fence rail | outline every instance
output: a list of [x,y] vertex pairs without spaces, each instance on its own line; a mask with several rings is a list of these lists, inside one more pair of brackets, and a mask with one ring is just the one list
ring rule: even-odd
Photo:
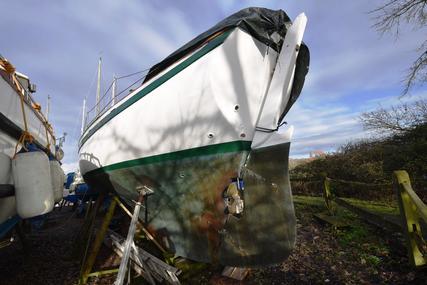
[[427,242],[423,239],[422,230],[420,224],[420,220],[427,224],[427,207],[412,188],[408,173],[403,170],[394,171],[394,186],[398,199],[400,211],[402,219],[403,232],[405,233],[409,257],[412,265],[416,267],[422,266],[427,264]]
[[[396,197],[393,192],[392,187],[392,183],[369,183],[354,181],[348,181],[340,179],[328,178],[331,187],[336,195],[345,198],[356,198],[362,200],[375,200],[380,202],[389,204],[391,203],[396,205]],[[315,179],[311,180],[307,179],[292,179],[290,180],[293,193],[303,195],[315,195],[319,196],[324,195],[322,191],[324,182],[323,179]]]

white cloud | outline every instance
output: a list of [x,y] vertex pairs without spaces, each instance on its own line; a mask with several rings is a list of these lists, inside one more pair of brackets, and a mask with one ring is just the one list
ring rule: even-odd
[[404,103],[409,103],[424,99],[425,101],[427,98],[427,90],[419,90],[419,91],[412,94],[407,95],[403,96],[386,96],[378,98],[373,98],[366,102],[361,109],[363,110],[361,111],[369,111],[380,107],[384,108],[388,108],[392,106],[397,105]]
[[292,143],[291,152],[291,157],[299,157],[308,156],[309,152],[315,150],[334,151],[340,146],[348,142],[369,137],[373,134],[364,130],[358,118],[361,113],[371,111],[380,107],[389,108],[390,106],[402,103],[410,103],[422,99],[427,99],[427,91],[422,90],[411,96],[385,96],[378,98],[374,98],[367,100],[362,104],[350,107],[336,98],[324,98],[323,104],[313,104],[309,98],[302,97],[293,107],[287,115],[285,119],[289,125],[294,125],[295,129]]
[[64,163],[62,164],[62,168],[65,174],[66,174],[70,172],[75,172],[78,168],[78,163],[76,162],[72,162],[70,163]]
[[139,49],[138,53],[140,57],[144,53],[141,51],[147,50],[158,58],[164,57],[173,51],[176,47],[175,42],[171,39],[162,35],[159,31],[154,29],[141,23],[134,23],[127,31],[128,35],[133,38],[133,49]]
[[305,105],[302,101],[295,104],[285,119],[289,125],[294,125],[295,129],[294,136],[292,143],[291,152],[291,157],[307,156],[310,151],[320,149],[324,151],[333,151],[341,145],[351,140],[361,138],[364,134],[360,124],[357,120],[357,113],[352,111],[344,105],[337,102],[326,102],[321,105]]

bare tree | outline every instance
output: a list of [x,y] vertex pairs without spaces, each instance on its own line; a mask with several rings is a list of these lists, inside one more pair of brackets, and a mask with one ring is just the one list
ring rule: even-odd
[[[376,15],[376,22],[373,26],[382,34],[389,32],[395,33],[398,38],[401,22],[405,22],[414,26],[414,29],[421,29],[425,27],[427,23],[427,0],[388,0],[385,4],[370,12],[371,13]],[[427,38],[417,50],[421,53],[408,70],[404,82],[405,86],[403,92],[405,96],[415,84],[424,84],[427,80]]]
[[412,103],[411,104],[405,103],[393,106],[388,109],[381,107],[374,111],[362,113],[359,118],[365,129],[376,131],[377,133],[386,135],[391,134],[403,133],[416,127],[423,124],[427,124],[427,100],[420,100]]

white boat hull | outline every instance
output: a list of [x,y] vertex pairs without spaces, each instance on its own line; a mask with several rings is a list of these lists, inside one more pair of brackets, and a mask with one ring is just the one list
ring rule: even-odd
[[[21,147],[18,143],[19,138],[25,129],[20,95],[15,88],[10,85],[10,80],[6,80],[7,75],[4,72],[0,78],[0,154],[9,157],[11,160],[15,153],[15,147],[19,151]],[[49,131],[46,135],[45,126],[39,114],[28,104],[24,102],[24,110],[29,132],[33,137],[36,144],[41,148],[46,148],[48,144],[47,135],[51,143],[50,151],[55,154],[55,140],[53,136]],[[10,196],[4,197],[0,196],[0,224],[17,214],[16,207],[16,201],[15,196]],[[10,172],[10,178],[0,182],[0,184],[13,184],[12,176]]]
[[[305,16],[301,16],[301,21],[296,21],[295,33],[290,32],[285,41],[294,48],[281,48],[291,55],[281,60],[277,52],[239,28],[224,33],[180,60],[147,82],[88,126],[80,140],[80,170],[87,183],[99,190],[114,191],[130,205],[137,197],[139,188],[146,186],[154,190],[154,194],[148,198],[147,215],[140,216],[147,221],[146,226],[162,241],[166,248],[178,255],[204,262],[219,262],[226,265],[242,266],[263,265],[280,262],[287,257],[295,243],[295,218],[287,170],[289,150],[292,128],[280,136],[273,130],[258,130],[259,122],[268,123],[277,127],[279,117],[286,105],[283,101],[289,100],[295,64],[305,25]],[[245,181],[245,190],[239,190],[245,203],[243,213],[229,212],[234,208],[227,204],[224,194],[235,179]],[[276,76],[284,79],[274,84],[274,91],[269,87]],[[264,108],[266,103],[270,107],[273,102],[278,102],[273,110]]]

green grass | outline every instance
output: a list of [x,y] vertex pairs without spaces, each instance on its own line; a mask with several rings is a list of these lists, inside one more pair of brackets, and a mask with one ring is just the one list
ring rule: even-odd
[[347,229],[342,231],[338,233],[339,242],[342,246],[346,246],[355,244],[359,243],[365,239],[369,236],[369,233],[367,229],[356,222],[353,222],[353,223],[350,229]]
[[324,198],[323,197],[307,196],[294,195],[293,198],[294,203],[307,205],[314,206],[325,206]]
[[[336,212],[335,217],[344,221],[347,221],[350,226],[342,229],[338,229],[333,232],[340,247],[347,248],[352,248],[352,251],[360,258],[360,262],[366,263],[374,268],[381,264],[382,260],[380,257],[389,252],[389,250],[385,245],[378,242],[378,238],[369,226],[358,218],[358,216],[345,208],[336,205]],[[319,210],[326,211],[325,203],[323,197],[303,196],[293,196],[296,207],[296,211],[304,214],[311,213],[315,213]],[[345,198],[345,200],[355,206],[381,214],[399,214],[398,208],[382,203]]]
[[[370,201],[362,200],[351,198],[340,198],[353,205],[375,213],[384,214],[399,215],[399,209],[397,205],[392,205],[375,201]],[[323,197],[319,196],[307,196],[293,195],[293,199],[295,203],[313,206],[324,206],[325,204]]]
[[371,212],[382,214],[397,215],[399,215],[399,209],[396,205],[392,205],[375,201],[369,201],[361,200],[350,198],[342,198],[342,200],[344,200],[349,203],[357,207],[362,208]]

